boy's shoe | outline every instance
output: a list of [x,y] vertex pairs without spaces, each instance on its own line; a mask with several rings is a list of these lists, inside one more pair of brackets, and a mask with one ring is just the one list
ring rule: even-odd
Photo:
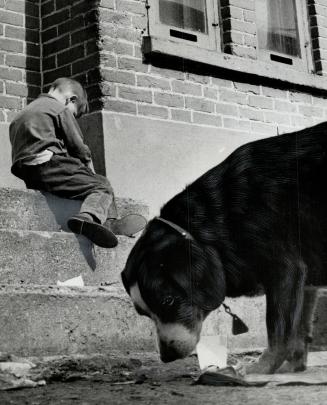
[[118,245],[118,241],[116,237],[113,232],[106,227],[100,224],[95,222],[91,219],[89,215],[78,214],[73,216],[68,220],[67,225],[72,232],[76,234],[80,234],[86,237],[96,245],[105,248],[112,248]]
[[147,221],[142,215],[136,214],[130,214],[118,219],[112,219],[108,220],[108,224],[112,232],[117,235],[123,235],[131,237],[145,228]]

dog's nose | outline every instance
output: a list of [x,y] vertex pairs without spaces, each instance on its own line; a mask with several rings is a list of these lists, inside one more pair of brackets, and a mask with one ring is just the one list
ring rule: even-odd
[[161,360],[165,363],[171,362],[178,359],[182,357],[181,355],[175,348],[164,342],[160,342],[160,356]]

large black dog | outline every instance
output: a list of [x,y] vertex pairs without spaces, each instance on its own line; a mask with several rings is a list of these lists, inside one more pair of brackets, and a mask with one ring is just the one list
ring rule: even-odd
[[161,210],[160,217],[151,221],[131,252],[122,275],[124,285],[139,313],[151,317],[156,324],[162,361],[170,361],[187,356],[194,348],[199,338],[202,322],[209,312],[219,307],[227,296],[255,295],[261,288],[266,295],[267,309],[266,320],[268,335],[268,348],[257,363],[250,368],[250,372],[272,373],[287,359],[293,364],[295,370],[304,370],[306,362],[306,348],[311,333],[303,321],[304,286],[309,285],[327,285],[327,122],[304,130],[252,142],[238,148],[223,162],[206,173],[167,203]]

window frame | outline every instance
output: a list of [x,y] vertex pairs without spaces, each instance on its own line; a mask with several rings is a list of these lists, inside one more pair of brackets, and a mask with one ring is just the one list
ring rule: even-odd
[[[220,39],[218,0],[206,0],[207,20],[208,34],[200,33],[190,30],[172,26],[161,23],[159,17],[159,0],[152,0],[149,10],[149,23],[150,35],[155,37],[174,42],[184,44],[191,45],[200,49],[215,50],[219,52],[221,48],[220,45],[221,37]],[[171,30],[180,33],[181,37],[185,33],[186,38],[181,38],[171,35]],[[196,41],[186,39],[189,36],[196,37]]]
[[[312,72],[314,67],[313,62],[313,58],[310,43],[311,45],[311,40],[309,30],[309,18],[307,6],[306,1],[300,0],[295,0],[296,9],[297,13],[297,18],[299,37],[301,54],[301,58],[295,56],[289,55],[275,51],[259,48],[259,40],[258,43],[257,54],[259,59],[268,63],[283,65],[282,60],[290,60],[293,62],[289,65],[287,64],[290,68],[294,67],[293,68],[298,71],[303,71],[308,73]],[[273,60],[272,57],[275,57],[281,61]]]

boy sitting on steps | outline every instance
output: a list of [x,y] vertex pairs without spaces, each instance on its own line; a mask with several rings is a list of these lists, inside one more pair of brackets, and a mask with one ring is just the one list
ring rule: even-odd
[[[28,188],[46,191],[64,198],[83,200],[80,213],[71,217],[67,224],[69,229],[76,234],[82,234],[98,246],[108,248],[116,246],[118,242],[115,234],[131,236],[143,229],[146,224],[145,217],[133,213],[117,220],[117,213],[113,191],[109,182],[105,177],[94,173],[90,150],[83,140],[83,136],[76,119],[88,111],[87,95],[81,84],[74,80],[67,78],[59,78],[52,85],[48,94],[42,94],[22,111],[18,115],[10,125],[10,139],[12,146],[12,173],[23,180]],[[107,223],[109,227],[102,225],[108,219]]]

